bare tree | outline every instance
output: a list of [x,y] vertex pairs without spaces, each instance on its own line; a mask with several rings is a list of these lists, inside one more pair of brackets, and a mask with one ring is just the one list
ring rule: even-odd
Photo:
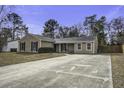
[[0,29],[2,29],[3,24],[6,20],[5,19],[8,13],[12,11],[10,10],[15,7],[14,6],[8,5],[0,5]]
[[123,32],[124,30],[124,18],[123,17],[120,17],[113,19],[111,22],[112,27],[115,32],[118,33]]
[[97,21],[95,13],[94,15],[86,17],[85,16],[85,21],[83,22],[84,24],[83,25],[88,29],[84,29],[88,31],[89,31],[89,35],[95,35],[96,34],[94,30],[95,25]]
[[[122,39],[124,36],[124,18],[122,17],[118,17],[116,18],[111,20],[110,25],[111,23],[111,32],[110,30],[111,36],[111,44],[119,44],[120,41],[122,41]],[[124,39],[123,38],[123,40],[124,40]]]

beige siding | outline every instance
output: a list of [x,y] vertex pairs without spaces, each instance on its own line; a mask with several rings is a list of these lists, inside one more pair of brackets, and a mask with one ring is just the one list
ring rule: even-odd
[[54,47],[54,43],[53,42],[41,41],[41,47],[49,47],[53,48]]
[[59,52],[59,44],[56,44],[56,52]]
[[18,47],[19,43],[19,40],[15,40],[17,41],[13,41],[7,42],[7,46],[6,44],[2,49],[2,51],[4,51],[8,52],[12,49],[10,48],[16,48],[18,53],[19,49],[19,45]]
[[[22,43],[25,42],[25,51],[20,51],[20,52],[31,52],[31,42],[38,42],[38,48],[42,47],[40,46],[41,44],[40,44],[40,40],[30,35],[28,35],[21,40],[20,40],[20,43]],[[19,46],[19,47],[21,47]],[[19,49],[20,49],[20,48]]]
[[[98,45],[97,39],[93,41],[87,41],[75,43],[73,43],[74,45],[74,47],[66,47],[66,52],[71,51],[69,50],[74,50],[74,53],[78,53],[82,54],[80,53],[92,54],[97,53]],[[57,44],[56,49],[57,53],[58,51],[61,52],[61,47],[58,46],[61,44]],[[87,47],[87,43],[90,43],[91,45],[91,50],[88,50]],[[78,44],[81,44],[81,49],[78,49]],[[70,45],[68,42],[66,45]]]
[[[92,48],[94,48],[93,44],[94,46],[93,42],[83,42],[79,43],[76,43],[74,46],[74,52],[77,53],[94,53],[94,49]],[[87,43],[91,43],[91,50],[87,50]],[[81,44],[81,49],[78,49],[78,44]]]

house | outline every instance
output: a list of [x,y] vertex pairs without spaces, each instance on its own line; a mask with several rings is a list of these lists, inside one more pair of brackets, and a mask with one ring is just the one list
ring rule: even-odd
[[19,42],[19,51],[22,52],[38,52],[38,49],[44,47],[54,48],[54,40],[50,38],[41,36],[41,35],[32,34],[28,34],[22,38]]
[[3,46],[2,51],[7,52],[11,51],[14,52],[18,52],[19,50],[19,40],[11,40],[7,42],[7,44]]
[[55,46],[56,52],[60,52],[73,53],[97,53],[98,44],[97,39],[96,37],[90,36],[83,36],[81,37],[77,37],[67,38],[55,39]]
[[41,35],[32,34],[28,34],[21,39],[17,41],[13,41],[10,43],[9,41],[6,47],[8,48],[3,50],[11,51],[12,49],[16,49],[18,53],[19,52],[38,52],[38,49],[41,48],[47,47],[50,48],[54,48],[56,52],[63,53],[97,53],[98,45],[97,38],[92,36],[87,36],[77,37],[63,38],[57,39],[53,39],[46,37],[41,36]]

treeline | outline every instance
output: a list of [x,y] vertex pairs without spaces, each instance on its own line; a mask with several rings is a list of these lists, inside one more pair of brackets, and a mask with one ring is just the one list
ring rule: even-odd
[[11,8],[15,7],[13,6],[6,6],[4,5],[0,6],[0,51],[3,46],[4,45],[5,45],[8,39],[15,40],[15,39],[19,39],[27,33],[28,33],[28,28],[23,22],[22,18],[17,14],[13,12],[11,12]]
[[[106,16],[102,16],[98,18],[98,16],[94,14],[90,16],[84,17],[84,21],[82,23],[71,25],[73,26],[67,27],[69,26],[64,26],[60,25],[57,20],[53,19],[50,19],[45,22],[43,28],[42,35],[47,37],[54,38],[59,38],[76,37],[80,37],[85,35],[90,36],[90,35],[95,36],[97,36],[98,40],[99,47],[100,46],[108,44],[118,44],[122,41],[124,41],[124,17],[118,17],[113,19],[109,21],[107,20]],[[6,44],[7,40],[9,39],[13,40],[21,38],[23,36],[28,33],[28,27],[24,23],[21,17],[17,14],[11,11],[11,8],[13,8],[16,6],[7,6],[3,5],[1,6],[0,7],[0,47],[1,49],[3,45]]]
[[107,44],[119,44],[121,40],[122,41],[123,41],[124,35],[124,19],[123,17],[119,17],[115,18],[110,21],[107,21],[107,18],[105,16],[101,16],[99,19],[96,14],[91,16],[85,17],[84,21],[82,23],[78,24],[76,24],[70,27],[66,26],[62,26],[56,21],[58,20],[53,19],[49,19],[49,20],[45,22],[44,27],[43,35],[46,36],[53,38],[58,38],[75,37],[79,37],[84,35],[88,35],[97,36],[99,45],[100,46]]

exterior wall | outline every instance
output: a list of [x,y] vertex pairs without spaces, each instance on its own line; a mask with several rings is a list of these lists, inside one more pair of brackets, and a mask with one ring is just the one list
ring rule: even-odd
[[56,48],[55,46],[55,51],[58,52],[59,52],[59,44],[55,44]]
[[[75,45],[74,50],[74,52],[77,53],[90,53],[94,54],[97,53],[98,47],[98,42],[97,37],[93,40],[95,41],[91,41],[87,42],[89,41],[85,42],[81,42],[81,48],[83,49],[79,50],[78,49],[78,43],[75,43],[74,47]],[[89,50],[87,50],[87,43],[91,43],[91,47],[92,47],[91,51]]]
[[[67,45],[66,50],[66,52],[69,52],[67,51],[73,48],[67,46],[70,44],[74,44],[74,49],[73,47],[74,53],[88,53],[93,54],[97,53],[98,47],[98,42],[97,37],[91,41],[60,41],[58,40],[55,44],[59,45],[56,47],[56,51],[62,52],[61,49],[60,43],[61,44],[66,44]],[[87,47],[87,43],[91,43],[91,50],[88,50]],[[78,44],[81,44],[81,49],[78,49]]]
[[[74,53],[73,52],[71,52],[70,51],[75,51],[74,52],[75,53],[82,54],[80,53],[92,54],[97,53],[97,44],[96,46],[97,42],[95,41],[84,41],[86,42],[81,42],[75,43],[71,44],[73,43],[69,44],[71,43],[66,43],[67,48],[66,46],[66,52],[69,53],[69,51],[70,53]],[[61,49],[62,45],[61,47],[61,42],[60,44],[56,44],[56,52],[62,52]],[[91,50],[87,50],[87,43],[91,43]],[[78,49],[78,44],[81,44],[81,49]],[[73,44],[74,47],[72,47]]]
[[54,43],[52,42],[45,41],[41,41],[41,47],[48,47],[53,48],[54,47]]
[[8,52],[12,49],[10,48],[17,48],[17,51],[19,51],[19,41],[18,40],[16,41],[11,41],[6,44],[8,45],[5,45],[2,49],[2,51]]
[[68,49],[67,53],[74,53],[75,48],[74,50],[74,44],[68,44]]
[[[27,36],[20,40],[20,43],[26,42],[25,43],[25,51],[20,50],[22,51],[19,52],[32,52],[31,49],[31,42],[38,42],[38,48],[42,47],[41,46],[41,44],[40,40],[30,35],[27,35]],[[20,49],[20,44],[19,45],[19,51]]]
[[[79,43],[75,43],[74,46],[74,53],[94,53],[95,49],[94,51],[94,42],[83,42]],[[91,50],[87,50],[87,43],[91,43]],[[81,44],[81,49],[78,49],[78,44]]]
[[[25,41],[25,51],[20,50],[22,51],[19,52],[32,52],[31,49],[31,42],[38,42],[38,48],[45,47],[50,47],[54,48],[54,43],[53,42],[43,41],[31,35],[27,35],[27,36],[20,40],[20,43],[24,43]],[[18,46],[20,47],[20,45]],[[19,49],[20,49],[21,48],[19,48]]]

